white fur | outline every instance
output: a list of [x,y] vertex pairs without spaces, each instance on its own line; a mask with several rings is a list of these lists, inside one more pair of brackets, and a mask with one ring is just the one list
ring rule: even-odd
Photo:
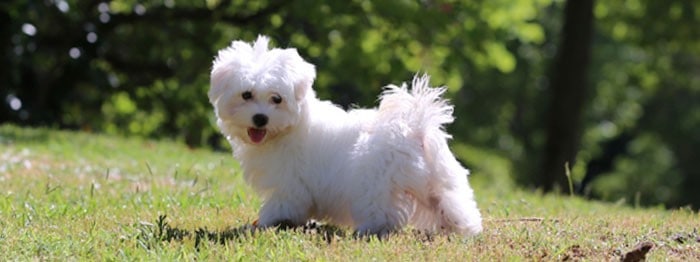
[[[379,108],[345,111],[329,102],[319,100],[311,88],[315,75],[314,66],[304,61],[294,49],[268,49],[268,37],[260,36],[253,44],[235,41],[227,48],[220,51],[213,65],[209,98],[215,109],[218,126],[232,146],[234,157],[240,162],[246,180],[264,200],[257,225],[263,227],[274,226],[283,223],[302,225],[311,219],[325,220],[331,223],[354,227],[358,233],[384,235],[410,224],[416,228],[430,232],[455,232],[465,235],[477,234],[482,231],[481,217],[467,179],[468,171],[460,165],[448,148],[447,140],[451,137],[444,131],[444,125],[453,122],[452,107],[441,97],[446,89],[428,87],[429,76],[415,77],[410,92],[405,85],[388,87],[381,97]],[[268,116],[269,121],[262,127],[256,127],[252,119],[255,114]],[[254,126],[265,133],[261,141],[255,141],[249,133]],[[243,92],[250,92],[252,97],[244,100]],[[275,103],[276,97],[282,98],[282,103]]]

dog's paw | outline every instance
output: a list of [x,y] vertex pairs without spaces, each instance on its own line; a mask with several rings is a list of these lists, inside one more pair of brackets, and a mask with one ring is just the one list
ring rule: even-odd
[[252,223],[253,227],[257,229],[276,228],[280,230],[285,230],[297,228],[304,226],[305,224],[294,223],[292,220],[288,219],[279,219],[275,220],[272,222],[265,223],[261,223],[259,219],[257,220],[256,220]]
[[355,231],[353,235],[357,238],[364,239],[369,239],[373,236],[378,239],[383,240],[389,237],[389,236],[397,231],[396,227],[386,226],[373,226],[375,227],[359,226]]

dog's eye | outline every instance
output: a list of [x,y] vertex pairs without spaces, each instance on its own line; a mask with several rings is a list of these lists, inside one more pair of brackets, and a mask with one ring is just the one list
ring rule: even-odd
[[281,96],[277,95],[273,95],[271,98],[271,100],[274,104],[278,104],[282,103],[283,100]]
[[250,91],[246,91],[242,93],[241,96],[244,100],[248,100],[252,98],[253,97],[251,92]]

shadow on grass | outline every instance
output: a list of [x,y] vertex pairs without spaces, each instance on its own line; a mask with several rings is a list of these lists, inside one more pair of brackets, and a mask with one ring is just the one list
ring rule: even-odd
[[[189,239],[194,239],[196,249],[198,250],[204,241],[208,241],[212,243],[217,243],[223,245],[231,241],[244,240],[255,235],[256,231],[260,230],[249,224],[223,230],[210,230],[206,228],[199,228],[194,231],[170,226],[166,220],[166,215],[160,215],[154,224],[145,222],[139,223],[139,235],[137,236],[138,244],[147,249],[152,249],[161,242],[170,242],[174,241],[183,242]],[[295,230],[307,234],[320,236],[323,240],[329,244],[336,238],[345,236],[344,231],[338,227],[320,224],[312,221],[303,226],[295,227],[282,225],[275,229],[279,231],[286,230]]]

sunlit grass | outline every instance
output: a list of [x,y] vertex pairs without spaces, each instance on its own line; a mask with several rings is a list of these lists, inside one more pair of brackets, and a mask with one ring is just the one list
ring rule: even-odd
[[[473,176],[476,194],[485,219],[485,231],[477,237],[440,236],[428,237],[407,229],[384,241],[355,239],[347,228],[327,232],[325,228],[314,230],[259,231],[252,234],[248,231],[236,236],[230,234],[218,241],[214,236],[233,232],[255,220],[260,201],[244,183],[230,154],[190,149],[177,143],[5,126],[0,126],[0,260],[67,260],[131,260],[135,259],[186,260],[420,260],[434,261],[549,260],[575,259],[598,260],[616,260],[643,241],[654,243],[649,255],[652,260],[700,260],[700,215],[689,210],[636,209],[612,204],[589,202],[576,198],[527,192],[500,185],[494,187],[479,172]],[[181,238],[164,235],[162,229],[179,230]],[[478,153],[477,149],[469,149],[472,154]]]

